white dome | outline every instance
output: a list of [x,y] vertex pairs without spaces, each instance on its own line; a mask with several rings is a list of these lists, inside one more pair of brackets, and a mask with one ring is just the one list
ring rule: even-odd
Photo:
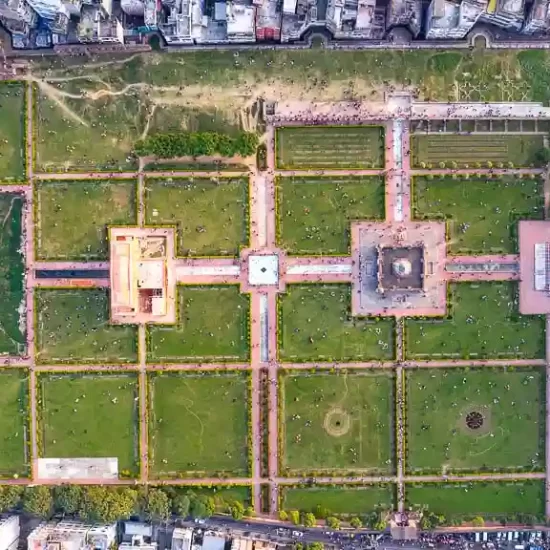
[[401,258],[396,260],[392,263],[392,270],[394,274],[398,277],[405,277],[411,274],[412,267],[411,262],[405,258]]

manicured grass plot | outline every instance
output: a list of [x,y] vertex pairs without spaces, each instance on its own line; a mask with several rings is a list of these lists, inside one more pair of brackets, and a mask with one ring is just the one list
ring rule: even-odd
[[542,184],[541,180],[519,179],[507,177],[496,180],[488,180],[476,178],[456,180],[449,178],[430,180],[423,178],[415,178],[413,187],[414,199],[414,214],[417,219],[439,219],[444,218],[448,220],[448,251],[452,254],[472,254],[513,253],[517,252],[517,222],[521,219],[543,219],[543,203]]
[[146,186],[146,224],[157,225],[176,225],[178,234],[178,251],[179,255],[203,256],[222,255],[237,256],[240,249],[248,244],[248,183],[246,179],[219,178],[215,181],[203,178],[173,180],[148,180]]
[[24,269],[24,261],[21,244],[23,199],[21,195],[8,193],[0,194],[0,309],[0,357],[4,354],[16,355],[22,352],[25,343],[23,334],[21,330],[19,309],[24,297],[23,281]]
[[137,361],[137,332],[135,327],[111,325],[109,321],[109,297],[107,291],[100,289],[38,289],[35,295],[36,321],[36,360],[41,363],[94,363],[111,362],[120,363]]
[[241,294],[239,287],[235,286],[205,287],[182,286],[178,288],[178,323],[173,326],[152,325],[148,327],[149,340],[148,344],[149,362],[179,362],[189,360],[213,361],[218,360],[232,361],[247,360],[249,353],[249,313],[250,307],[248,295]]
[[394,323],[389,317],[381,320],[351,318],[351,286],[344,284],[334,284],[326,285],[316,284],[300,285],[287,285],[287,292],[279,297],[278,355],[282,361],[335,361],[384,359],[391,360],[394,356]]
[[25,473],[29,461],[26,451],[29,436],[27,418],[28,380],[28,372],[24,370],[2,370],[0,374],[0,407],[2,411],[0,418],[0,447],[2,451],[0,455],[0,477],[7,477],[17,474]]
[[278,245],[291,254],[350,254],[350,224],[352,220],[380,220],[384,218],[385,206],[384,179],[377,177],[282,177],[277,180]]
[[151,468],[158,477],[193,476],[225,472],[234,475],[246,475],[248,468],[248,447],[249,380],[247,375],[235,373],[214,374],[153,375],[150,380],[150,401],[149,440]]
[[510,161],[514,166],[522,166],[539,165],[537,154],[543,147],[543,135],[508,135],[504,133],[460,135],[439,133],[428,135],[413,135],[411,140],[413,164],[415,168],[430,164],[435,168],[439,168],[439,162],[449,163],[456,162],[459,167],[466,167],[475,168],[479,162],[480,166],[486,167],[488,161],[496,165],[503,163],[506,167]]
[[288,510],[297,510],[314,513],[322,510],[330,515],[350,515],[354,514],[361,515],[368,514],[374,511],[393,509],[395,504],[395,487],[391,485],[373,485],[371,486],[323,487],[307,488],[292,488],[284,489],[283,496],[283,509]]
[[41,402],[42,456],[47,458],[104,457],[118,457],[119,473],[123,470],[135,473],[137,461],[139,436],[137,414],[137,380],[135,376],[127,375],[83,375],[40,376]]
[[449,284],[449,316],[441,319],[406,319],[405,324],[406,339],[405,352],[407,358],[412,359],[445,358],[539,358],[544,357],[545,322],[542,316],[520,316],[517,307],[517,287],[516,283],[500,282]]
[[419,485],[407,485],[405,493],[408,507],[425,507],[431,512],[437,514],[443,514],[449,519],[454,517],[459,518],[465,516],[492,516],[512,518],[518,514],[540,516],[544,516],[544,481],[535,480],[514,483],[490,482],[462,483],[435,483]]
[[544,372],[540,369],[519,369],[512,371],[488,368],[474,370],[450,369],[420,369],[407,373],[407,468],[413,472],[422,472],[498,470],[544,470],[545,404],[544,396],[545,388]]
[[71,260],[108,259],[107,227],[111,225],[133,225],[137,224],[136,213],[136,182],[128,181],[96,181],[82,180],[73,182],[57,181],[42,182],[38,184],[36,193],[37,237],[37,255],[40,259],[53,260]]
[[302,127],[290,127],[276,128],[276,160],[277,168],[284,169],[374,168],[382,168],[384,161],[384,131],[382,126],[306,126]]
[[0,86],[0,181],[23,180],[25,173],[25,150],[24,146],[25,126],[25,86],[20,83],[12,83],[2,82]]
[[282,466],[287,473],[299,471],[332,471],[363,470],[389,472],[393,470],[392,449],[393,445],[394,379],[391,373],[331,374],[323,370],[316,374],[305,374],[293,371],[280,379],[283,429]]

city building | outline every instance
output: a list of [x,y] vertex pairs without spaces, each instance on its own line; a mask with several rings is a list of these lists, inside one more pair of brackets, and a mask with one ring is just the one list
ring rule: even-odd
[[256,38],[255,22],[256,18],[256,7],[250,4],[236,2],[232,0],[228,0],[226,4],[227,40],[229,42],[243,43],[250,42],[255,42]]
[[507,30],[513,31],[517,31],[521,30],[524,24],[525,17],[524,0],[489,0],[486,10],[481,15],[478,21],[492,24]]
[[19,542],[20,526],[19,516],[14,515],[6,517],[0,519],[0,550],[16,550]]
[[138,549],[141,550],[157,550],[158,544],[153,541],[153,527],[149,524],[137,522],[124,522],[123,529],[122,540],[118,547],[119,549],[126,550]]
[[406,27],[415,38],[421,32],[422,18],[422,5],[421,0],[389,0],[387,9],[386,24],[387,28],[390,29],[396,27]]
[[205,534],[203,538],[202,550],[224,550],[225,548],[226,541],[225,537],[215,534]]
[[30,533],[27,539],[27,544],[28,550],[109,550],[116,542],[116,523],[104,525],[89,525],[78,522],[63,521],[56,523],[52,522],[48,523],[42,523]]
[[189,528],[175,528],[173,531],[171,547],[171,550],[191,550],[193,538],[193,530]]
[[550,0],[534,0],[530,8],[523,28],[522,33],[530,35],[547,31],[550,27],[550,15],[549,10]]

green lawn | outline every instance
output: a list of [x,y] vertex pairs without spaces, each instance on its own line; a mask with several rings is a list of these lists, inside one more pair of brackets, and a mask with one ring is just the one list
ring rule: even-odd
[[48,458],[99,457],[118,457],[119,472],[125,470],[136,474],[137,467],[139,436],[137,401],[138,389],[136,375],[110,375],[80,374],[78,375],[41,375],[39,379],[41,395],[41,410],[42,456]]
[[496,133],[492,135],[481,134],[461,135],[447,134],[413,135],[411,139],[412,162],[415,167],[422,167],[422,163],[434,168],[439,168],[439,162],[445,162],[449,168],[454,161],[459,168],[487,167],[487,162],[492,162],[494,166],[500,166],[501,162],[505,167],[509,161],[517,167],[535,165],[540,165],[536,155],[543,147],[543,135],[508,135],[501,133]]
[[291,371],[280,378],[282,438],[282,466],[285,473],[321,471],[335,472],[363,470],[388,473],[393,472],[394,404],[394,379],[390,372],[371,372],[331,374],[327,371],[320,371],[316,374]]
[[149,383],[150,393],[149,443],[151,471],[160,477],[214,475],[223,472],[233,475],[246,475],[248,471],[248,453],[249,377],[241,373],[207,374],[194,373],[177,375],[171,374],[152,376]]
[[25,83],[16,83],[0,82],[0,182],[19,181],[23,180],[25,176],[25,118],[26,114],[25,103]]
[[176,225],[178,233],[178,254],[186,256],[238,256],[240,248],[248,245],[248,183],[246,179],[221,178],[217,181],[203,178],[170,180],[150,179],[146,181],[146,223],[153,225]]
[[437,483],[418,485],[407,485],[405,493],[407,505],[414,507],[425,507],[432,512],[438,514],[443,514],[448,518],[465,516],[508,517],[514,518],[515,514],[533,515],[543,517],[545,497],[544,481],[536,481],[510,482],[495,482],[455,483],[449,484]]
[[350,254],[350,222],[354,220],[383,220],[385,213],[384,179],[377,177],[279,177],[277,181],[277,231],[278,245],[291,254]]
[[1,298],[0,317],[0,357],[5,354],[14,355],[21,353],[25,345],[25,337],[19,325],[20,321],[19,309],[24,298],[23,278],[25,269],[23,256],[21,250],[22,220],[23,200],[21,195],[5,193],[0,193],[0,294]]
[[351,303],[351,286],[346,284],[333,284],[327,285],[313,284],[287,285],[287,292],[279,296],[278,307],[279,324],[278,331],[278,352],[280,360],[288,362],[366,360],[391,360],[394,356],[394,321],[389,318],[381,320],[352,318],[350,313]]
[[108,291],[101,289],[38,289],[35,294],[36,322],[36,358],[39,363],[90,363],[99,364],[108,362],[121,363],[137,361],[137,331],[135,326],[125,326],[109,325],[109,300]]
[[178,323],[172,326],[150,325],[148,329],[148,362],[180,362],[189,360],[212,361],[220,360],[227,361],[246,361],[249,355],[249,328],[250,306],[248,295],[241,294],[238,285],[219,286],[206,286],[202,287],[182,286],[178,287]]
[[190,487],[180,486],[172,486],[171,489],[175,495],[183,494],[201,496],[212,498],[214,502],[216,512],[221,514],[230,513],[229,506],[236,501],[242,503],[244,507],[250,506],[252,502],[251,487],[242,485],[226,486],[218,484],[210,487],[204,486],[194,486]]
[[284,169],[377,168],[382,168],[384,163],[384,130],[382,126],[297,126],[276,128],[276,160],[277,168]]
[[543,316],[520,316],[517,310],[517,284],[505,282],[484,282],[449,284],[450,300],[450,318],[438,319],[415,319],[409,318],[405,320],[405,333],[406,337],[405,354],[408,359],[446,358],[497,358],[515,357],[524,358],[543,358],[545,351],[545,322]]
[[0,477],[8,477],[17,474],[25,474],[29,463],[28,450],[29,427],[27,419],[28,415],[28,373],[25,369],[18,370],[1,370],[0,375],[0,406],[4,412],[0,416],[0,463]]
[[431,219],[444,218],[448,220],[448,250],[450,254],[474,254],[517,253],[517,222],[521,219],[543,219],[543,205],[542,182],[538,180],[507,178],[496,180],[475,179],[463,180],[454,180],[450,178],[430,180],[418,177],[414,179],[413,191],[414,215],[417,219]]
[[136,197],[137,183],[130,181],[94,181],[82,180],[73,182],[57,181],[40,182],[36,189],[36,232],[37,255],[38,259],[53,260],[102,260],[108,258],[107,227],[111,225],[136,225]]
[[[474,370],[452,369],[420,369],[407,372],[407,469],[412,472],[432,472],[500,470],[544,470],[545,406],[545,377],[542,369],[530,369],[520,368],[514,371],[486,367]],[[481,427],[471,428],[467,424],[469,416],[476,413],[482,416]]]
[[317,518],[319,510],[328,511],[330,515],[365,515],[377,510],[390,510],[395,508],[395,487],[391,485],[374,485],[370,486],[352,486],[308,488],[288,488],[283,490],[283,509],[288,510],[299,510],[305,512],[317,512]]

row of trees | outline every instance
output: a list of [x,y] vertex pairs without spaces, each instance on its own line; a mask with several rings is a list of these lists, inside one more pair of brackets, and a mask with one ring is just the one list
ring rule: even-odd
[[215,498],[211,495],[173,487],[151,488],[63,485],[54,487],[42,486],[30,486],[26,487],[5,485],[0,487],[0,512],[19,510],[47,519],[55,514],[60,514],[78,517],[85,521],[96,522],[110,522],[138,515],[152,521],[163,521],[173,514],[184,517],[208,518],[218,511],[229,513],[236,519],[240,519],[247,515],[253,515],[253,510],[244,506],[243,502],[236,500],[224,500],[218,496]]
[[[295,510],[286,511],[282,510],[279,514],[279,519],[283,521],[289,521],[295,525],[302,525],[306,527],[313,527],[317,524],[317,519],[324,519],[328,528],[336,530],[341,528],[341,519],[319,505],[313,512],[302,512]],[[357,530],[365,526],[372,529],[381,531],[385,529],[387,525],[384,512],[373,512],[362,517],[356,516],[349,517],[349,525]]]
[[245,157],[255,154],[259,142],[257,134],[248,132],[241,132],[234,137],[216,132],[200,132],[190,133],[182,132],[178,133],[155,134],[137,142],[134,148],[134,153],[138,156],[154,156],[160,158],[192,157],[218,155],[225,157],[232,157],[238,155]]

